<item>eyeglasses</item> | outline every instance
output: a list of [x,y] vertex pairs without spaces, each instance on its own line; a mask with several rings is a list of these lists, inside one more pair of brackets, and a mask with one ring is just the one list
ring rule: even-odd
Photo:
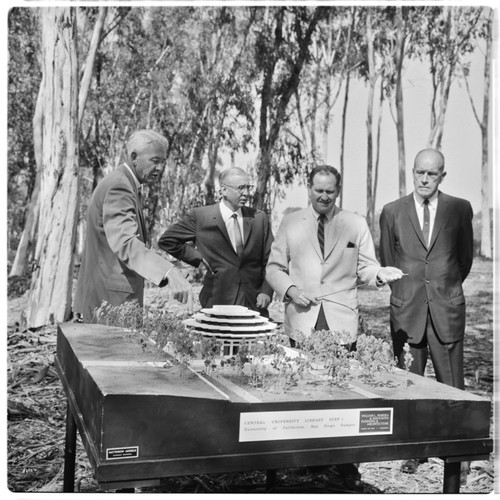
[[424,178],[426,174],[430,180],[436,180],[443,175],[444,172],[442,171],[439,172],[422,170],[414,170],[414,175],[419,178]]
[[240,193],[252,191],[254,188],[254,186],[252,185],[244,185],[234,186],[223,184],[223,186],[231,188],[240,192]]

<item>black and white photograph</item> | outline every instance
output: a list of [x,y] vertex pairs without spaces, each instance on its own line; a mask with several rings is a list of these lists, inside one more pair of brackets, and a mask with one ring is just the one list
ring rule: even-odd
[[2,4],[6,159],[5,248],[6,401],[4,496],[16,500],[35,498],[147,494],[301,494],[499,494],[496,461],[498,393],[497,381],[499,292],[498,9],[494,2],[192,0],[8,1]]

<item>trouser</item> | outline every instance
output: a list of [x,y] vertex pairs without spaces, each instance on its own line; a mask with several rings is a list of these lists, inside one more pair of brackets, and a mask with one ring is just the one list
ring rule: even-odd
[[[427,360],[430,354],[436,376],[437,381],[464,390],[463,357],[463,339],[452,343],[445,343],[441,341],[435,327],[430,314],[428,314],[427,322],[425,332],[421,341],[417,344],[413,344],[409,343],[410,348],[410,352],[413,358],[409,371],[416,374],[424,375]],[[394,353],[398,361],[398,367],[404,369],[404,343],[407,342],[401,332],[392,332],[393,340]]]

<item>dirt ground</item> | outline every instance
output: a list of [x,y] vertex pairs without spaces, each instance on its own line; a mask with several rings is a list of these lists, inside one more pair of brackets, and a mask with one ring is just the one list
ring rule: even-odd
[[[11,492],[62,492],[66,405],[65,397],[54,367],[54,357],[56,346],[56,329],[53,325],[34,331],[23,329],[21,317],[26,301],[26,295],[8,300],[8,364],[7,368],[8,396],[8,430],[7,459],[8,487]],[[315,472],[305,468],[279,470],[273,493],[323,493],[327,492],[350,493],[438,493],[442,491],[443,463],[439,458],[431,458],[412,475],[402,473],[397,461],[360,464],[361,483],[353,489],[346,486],[335,468]],[[465,347],[465,364],[466,390],[493,399],[494,392],[493,349],[493,262],[476,259],[469,277],[464,284],[468,305]],[[165,481],[161,488],[137,490],[144,492],[194,493],[266,493],[266,471],[255,471],[250,473],[208,475],[172,478]],[[389,290],[377,292],[360,289],[360,300],[364,331],[389,340],[388,313]],[[491,493],[495,490],[494,457],[487,460],[473,462],[466,484],[461,487],[461,493]],[[94,493],[99,491],[83,446],[78,438],[76,473],[76,491]],[[185,313],[185,306],[173,304],[165,290],[150,288],[145,296],[148,304],[159,307],[167,306],[181,314]],[[275,300],[271,308],[271,317],[279,322],[282,318],[282,304]],[[432,367],[425,376],[433,377]]]

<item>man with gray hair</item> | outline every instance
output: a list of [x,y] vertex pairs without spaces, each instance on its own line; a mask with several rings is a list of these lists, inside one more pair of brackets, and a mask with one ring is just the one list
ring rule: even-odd
[[138,130],[131,135],[126,146],[126,157],[125,162],[102,179],[94,190],[88,206],[86,240],[74,300],[74,312],[80,315],[84,322],[96,322],[95,311],[105,301],[113,306],[118,306],[126,302],[134,301],[143,306],[144,278],[161,287],[168,284],[174,298],[182,303],[186,303],[191,292],[190,285],[177,268],[146,245],[147,239],[147,228],[143,214],[141,196],[142,185],[157,182],[166,163],[167,139],[153,130]]

